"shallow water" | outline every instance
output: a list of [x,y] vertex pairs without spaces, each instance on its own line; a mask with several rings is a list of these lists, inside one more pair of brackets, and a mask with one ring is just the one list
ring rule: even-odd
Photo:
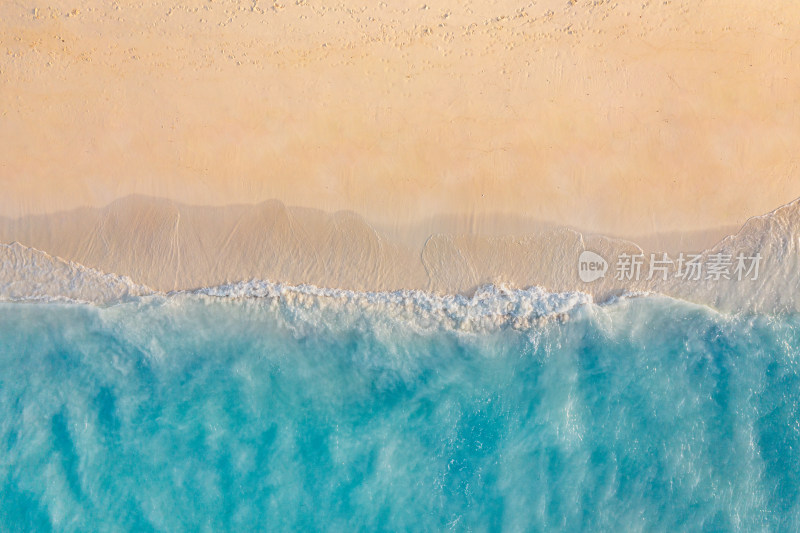
[[443,321],[420,324],[371,306],[304,306],[274,300],[177,295],[130,301],[104,308],[91,305],[0,303],[0,523],[3,531],[39,531],[457,530],[552,531],[796,530],[800,525],[800,320],[796,317],[730,316],[668,298],[642,297],[603,305],[581,303],[569,311],[569,321],[550,320],[515,329],[507,324],[466,333]]

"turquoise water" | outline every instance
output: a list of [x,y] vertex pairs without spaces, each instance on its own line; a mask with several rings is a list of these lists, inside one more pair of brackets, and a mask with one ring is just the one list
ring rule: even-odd
[[465,334],[442,326],[420,327],[366,308],[360,313],[319,307],[300,314],[288,305],[181,295],[108,306],[0,303],[0,531],[253,531],[257,530],[662,531],[791,531],[800,528],[800,323],[797,318],[735,317],[665,298],[649,297],[575,308],[567,321]]

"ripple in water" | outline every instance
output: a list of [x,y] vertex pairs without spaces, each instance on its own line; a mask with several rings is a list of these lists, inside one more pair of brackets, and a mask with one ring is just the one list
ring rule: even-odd
[[521,329],[508,322],[475,333],[433,322],[427,328],[370,306],[299,306],[276,300],[235,300],[179,295],[108,306],[0,303],[0,530],[80,531],[415,530],[796,530],[800,524],[800,375],[797,358],[800,339],[797,317],[729,316],[667,298],[644,297],[601,306],[585,303],[569,310],[570,321],[536,321]]

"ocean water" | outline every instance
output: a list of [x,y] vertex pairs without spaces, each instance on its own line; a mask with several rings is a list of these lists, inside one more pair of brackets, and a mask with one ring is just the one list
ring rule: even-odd
[[257,298],[184,294],[140,298],[104,307],[77,303],[0,303],[0,531],[672,531],[797,531],[800,524],[800,322],[797,316],[727,315],[676,300],[648,295],[599,305],[570,296],[487,292],[482,299],[439,301],[397,294],[390,305],[333,295],[305,299],[262,294]]

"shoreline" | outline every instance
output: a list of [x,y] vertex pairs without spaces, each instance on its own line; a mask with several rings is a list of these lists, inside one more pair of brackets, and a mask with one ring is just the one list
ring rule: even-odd
[[[697,257],[710,263],[717,254],[729,256],[726,277],[710,281],[705,272],[696,279],[679,280],[653,269],[647,278],[649,262],[668,252],[628,241],[551,226],[532,227],[527,234],[505,235],[433,233],[417,248],[384,235],[353,213],[326,214],[315,210],[286,207],[276,200],[252,206],[231,206],[224,208],[187,206],[156,199],[128,198],[101,209],[84,209],[53,215],[0,220],[0,242],[20,242],[16,248],[4,247],[3,276],[22,287],[39,279],[46,285],[51,276],[47,261],[59,261],[62,278],[81,278],[81,267],[128,278],[131,284],[115,285],[110,294],[129,291],[139,286],[162,292],[207,288],[256,279],[361,292],[419,290],[435,294],[471,294],[479,287],[491,285],[517,289],[535,286],[554,292],[584,292],[599,302],[624,292],[656,292],[721,309],[786,310],[798,309],[800,285],[800,199],[749,220],[739,230],[705,247]],[[603,278],[587,281],[581,278],[578,261],[586,250],[599,255],[607,262]],[[761,278],[736,280],[735,259],[740,253],[752,258],[758,253]],[[618,257],[641,256],[637,277],[620,275]],[[48,254],[47,258],[24,250],[28,247]]]

